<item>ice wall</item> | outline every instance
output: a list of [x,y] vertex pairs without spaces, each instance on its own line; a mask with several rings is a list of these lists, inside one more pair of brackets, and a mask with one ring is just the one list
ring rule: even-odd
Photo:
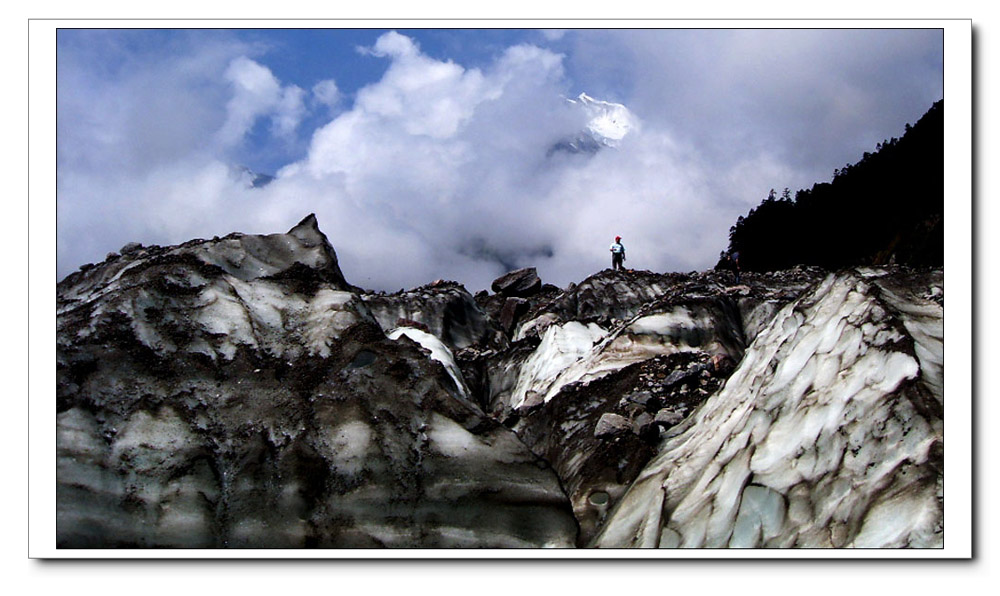
[[[936,357],[921,354],[928,341],[917,341],[878,288],[857,273],[847,272],[829,277],[803,297],[785,306],[756,337],[723,389],[662,440],[658,452],[624,495],[593,544],[599,547],[933,547],[942,545],[943,411],[928,386],[934,387],[938,374],[920,363],[936,363]],[[935,329],[942,313],[930,300],[907,308],[919,312],[925,326]]]

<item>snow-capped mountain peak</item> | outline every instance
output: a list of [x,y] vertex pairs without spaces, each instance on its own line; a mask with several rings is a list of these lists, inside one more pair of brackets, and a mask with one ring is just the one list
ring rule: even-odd
[[549,155],[558,151],[564,151],[570,153],[596,153],[604,147],[618,147],[627,134],[639,128],[639,119],[622,104],[595,99],[584,92],[574,99],[566,98],[572,109],[580,110],[586,119],[586,124],[583,130],[556,143],[550,150]]
[[615,146],[632,130],[637,127],[638,122],[636,118],[624,105],[595,99],[582,92],[576,99],[569,99],[568,101],[581,107],[590,118],[587,125],[588,131],[598,140],[609,146]]

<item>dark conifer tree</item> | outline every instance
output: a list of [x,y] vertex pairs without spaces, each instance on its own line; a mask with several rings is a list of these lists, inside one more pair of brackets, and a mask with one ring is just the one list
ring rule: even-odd
[[943,264],[943,100],[938,102],[914,125],[907,124],[903,138],[893,138],[878,144],[875,153],[865,152],[860,161],[834,170],[832,181],[797,191],[793,201],[790,189],[785,188],[779,201],[773,188],[762,203],[736,222],[729,232],[729,251],[739,251],[744,270],[762,271],[782,269],[798,264],[817,265],[829,268],[863,264],[880,265],[892,262],[922,266]]

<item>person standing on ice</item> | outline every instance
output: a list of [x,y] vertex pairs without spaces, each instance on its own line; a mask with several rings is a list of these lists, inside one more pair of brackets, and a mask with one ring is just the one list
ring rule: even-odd
[[615,239],[615,243],[611,245],[610,250],[612,257],[612,270],[621,270],[623,267],[623,263],[626,259],[624,246],[620,243],[621,237],[616,235]]

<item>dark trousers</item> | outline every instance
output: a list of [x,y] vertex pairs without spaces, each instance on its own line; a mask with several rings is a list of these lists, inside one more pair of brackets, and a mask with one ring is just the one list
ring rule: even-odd
[[619,270],[623,268],[623,254],[619,253],[612,253],[612,270]]

